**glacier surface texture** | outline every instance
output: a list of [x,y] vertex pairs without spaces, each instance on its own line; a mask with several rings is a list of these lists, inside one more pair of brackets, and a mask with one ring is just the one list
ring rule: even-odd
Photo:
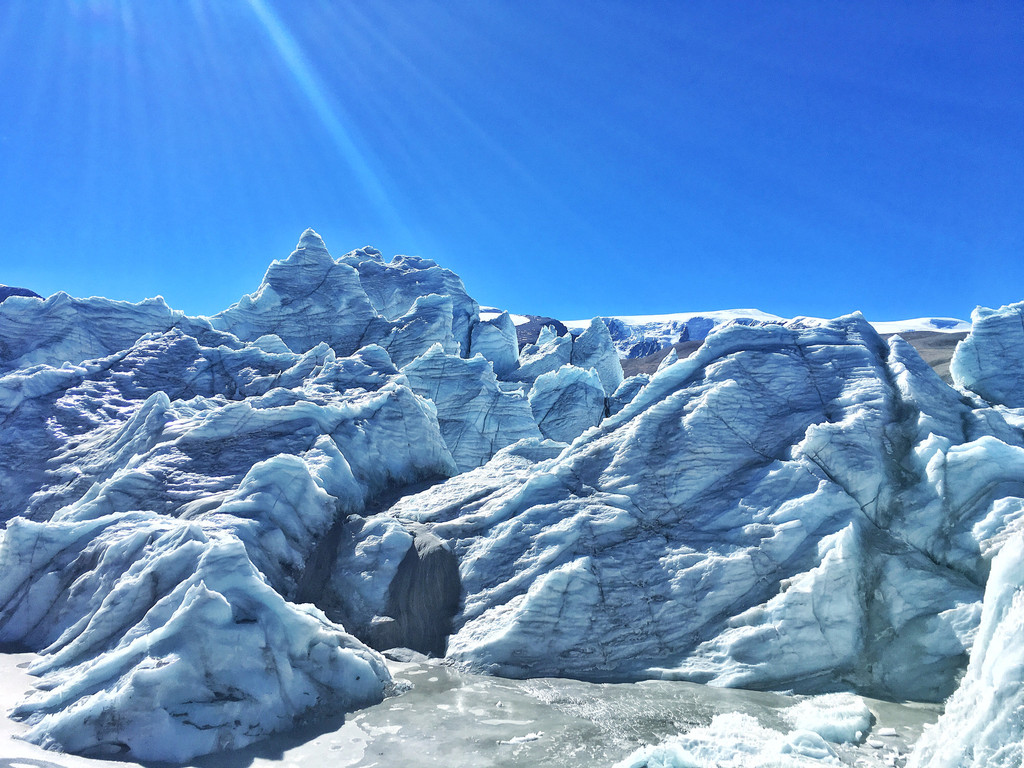
[[[1024,611],[1024,343],[1021,305],[975,312],[972,331],[956,350],[947,385],[899,335],[885,340],[857,313],[830,321],[728,322],[690,330],[709,334],[689,358],[667,357],[655,373],[623,379],[620,343],[599,318],[560,336],[550,326],[521,350],[508,313],[484,320],[457,275],[424,258],[383,256],[369,247],[333,259],[317,234],[307,229],[291,257],[272,263],[258,289],[213,317],[188,317],[156,299],[134,304],[95,298],[8,296],[0,305],[0,641],[39,651],[38,685],[14,711],[36,744],[83,754],[175,761],[244,745],[312,717],[368,706],[393,691],[380,650],[402,646],[505,677],[567,676],[590,681],[677,680],[759,689],[949,702],[939,728],[925,734],[912,759],[917,766],[1020,765]],[[714,734],[740,732],[766,754],[809,762],[835,759],[827,742],[860,738],[863,712],[845,705],[844,727],[817,728],[814,712],[797,712],[789,735],[759,730],[739,714],[628,759],[628,765],[691,764]]]

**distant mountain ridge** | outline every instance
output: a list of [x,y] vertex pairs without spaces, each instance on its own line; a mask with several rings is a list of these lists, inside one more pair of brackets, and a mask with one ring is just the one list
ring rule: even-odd
[[[749,308],[630,316],[602,316],[622,359],[645,357],[675,344],[693,341],[702,341],[715,328],[728,323],[747,325],[775,325],[797,320],[816,325],[830,322],[824,318],[808,317],[786,318],[756,309]],[[867,321],[882,335],[931,332],[940,333],[967,333],[971,328],[971,323],[962,319],[945,317],[922,317],[903,320],[879,321]],[[590,324],[590,319],[561,321],[545,316],[521,314],[510,314],[517,329],[528,331],[525,343],[532,343],[543,325],[553,325],[559,333],[563,333],[561,326],[571,332],[580,332]],[[494,307],[482,307],[480,316],[486,319],[498,315],[503,311]]]
[[[714,329],[729,323],[749,326],[778,325],[797,320],[809,325],[825,325],[829,320],[808,317],[789,319],[755,309],[731,309],[654,315],[616,316],[600,317],[608,329],[614,345],[619,354],[626,377],[641,373],[653,373],[673,348],[680,360],[692,353]],[[897,334],[904,337],[945,381],[949,382],[949,363],[956,345],[971,330],[971,323],[957,318],[935,317],[923,317],[901,320],[868,322],[884,339]],[[556,320],[547,316],[512,314],[521,347],[535,343],[541,328],[551,325],[560,336],[566,333],[577,334],[590,325],[590,320]],[[485,306],[481,311],[481,318],[497,317],[502,310]]]
[[30,289],[0,284],[0,303],[12,296],[23,296],[39,298],[44,298]]

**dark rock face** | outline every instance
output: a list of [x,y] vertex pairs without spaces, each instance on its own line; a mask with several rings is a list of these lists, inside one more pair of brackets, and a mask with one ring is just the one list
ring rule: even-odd
[[[967,336],[966,332],[957,333],[945,332],[919,331],[921,332],[907,332],[899,334],[903,339],[913,346],[929,366],[947,383],[951,383],[950,362],[957,344]],[[882,337],[888,340],[893,334],[887,334]]]
[[402,647],[439,657],[445,656],[448,637],[452,630],[452,620],[458,609],[461,596],[461,584],[457,560],[451,549],[439,538],[425,529],[417,526],[412,532],[414,541],[398,568],[389,588],[388,603],[385,616],[374,619],[368,640],[370,645],[379,650]]
[[31,290],[19,287],[0,285],[0,303],[12,296],[23,296],[39,298],[43,298],[43,297]]

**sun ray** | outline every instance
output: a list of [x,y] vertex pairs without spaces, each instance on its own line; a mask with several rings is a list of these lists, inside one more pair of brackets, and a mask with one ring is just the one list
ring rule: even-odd
[[337,100],[328,97],[329,90],[318,75],[299,44],[286,26],[264,0],[248,0],[248,4],[265,30],[285,65],[330,136],[332,141],[368,196],[381,213],[391,218],[397,227],[402,227],[395,205],[379,170],[370,162],[371,152],[358,137],[351,118]]

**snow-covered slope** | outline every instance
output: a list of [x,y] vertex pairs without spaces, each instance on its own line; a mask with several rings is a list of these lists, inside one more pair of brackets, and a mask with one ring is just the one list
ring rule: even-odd
[[884,335],[928,332],[957,333],[970,332],[973,323],[954,318],[927,317],[893,321],[872,321],[871,324],[879,333]]
[[[456,275],[426,259],[397,257],[388,263],[371,247],[334,259],[310,229],[289,258],[272,264],[258,289],[212,318],[189,318],[156,300],[135,304],[96,299],[12,297],[0,304],[0,488],[0,639],[41,651],[40,685],[14,712],[31,723],[30,740],[69,751],[174,761],[245,744],[325,711],[346,711],[381,699],[392,683],[376,649],[407,645],[473,668],[509,676],[569,675],[592,680],[683,679],[721,685],[943,699],[972,660],[946,717],[970,730],[956,749],[996,754],[1019,736],[1007,707],[1022,683],[1018,656],[1015,551],[1024,521],[1024,418],[1011,377],[1020,353],[1018,306],[976,314],[976,332],[960,345],[951,388],[898,336],[885,341],[859,314],[833,320],[689,316],[684,330],[707,337],[694,355],[666,359],[654,374],[623,379],[614,327],[595,319],[561,336],[549,327],[520,351],[511,315],[482,316]],[[984,685],[994,686],[983,727],[966,722]],[[935,746],[922,745],[921,764],[946,765]]]

